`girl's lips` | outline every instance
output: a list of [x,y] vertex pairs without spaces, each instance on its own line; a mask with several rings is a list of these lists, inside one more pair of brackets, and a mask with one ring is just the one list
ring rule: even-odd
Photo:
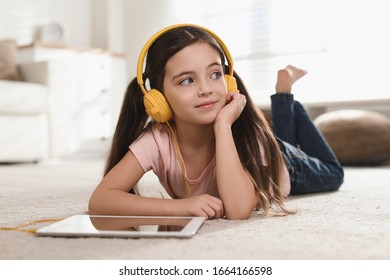
[[208,101],[206,102],[205,102],[201,104],[196,106],[196,108],[202,108],[206,109],[210,108],[216,103],[218,102],[214,101]]

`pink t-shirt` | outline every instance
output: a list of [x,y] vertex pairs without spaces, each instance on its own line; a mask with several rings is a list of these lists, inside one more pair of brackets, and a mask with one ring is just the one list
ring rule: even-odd
[[[129,147],[130,149],[139,162],[145,172],[152,170],[157,176],[169,195],[173,198],[183,198],[187,197],[187,192],[182,172],[171,133],[167,125],[163,124],[157,124],[145,132],[135,141]],[[216,180],[215,171],[215,155],[211,161],[199,177],[195,180],[191,180],[186,177],[189,183],[192,196],[204,194],[209,194],[213,196],[219,197]],[[286,196],[289,194],[290,188],[289,175],[286,167],[285,170],[282,183],[284,192]]]

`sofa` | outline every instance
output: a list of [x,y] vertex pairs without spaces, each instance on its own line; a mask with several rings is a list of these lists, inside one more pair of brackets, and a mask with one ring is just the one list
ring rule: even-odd
[[43,62],[36,62],[21,64],[17,65],[19,79],[0,79],[0,162],[19,162],[38,161],[50,157],[62,156],[69,153],[75,148],[71,141],[65,141],[71,139],[71,123],[67,122],[70,116],[67,112],[67,105],[71,103],[71,98],[67,97],[67,92],[69,92],[69,76],[66,70],[66,64],[59,61],[47,61]]
[[124,54],[112,52],[100,49],[82,48],[60,45],[55,45],[37,41],[24,46],[17,46],[15,39],[0,39],[0,162],[15,162],[38,161],[42,159],[57,159],[71,156],[82,147],[98,140],[104,140],[111,137],[118,117],[124,93],[127,85],[126,70],[126,60]]

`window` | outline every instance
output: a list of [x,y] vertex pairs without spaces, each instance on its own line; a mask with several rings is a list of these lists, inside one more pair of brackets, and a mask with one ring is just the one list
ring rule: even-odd
[[277,70],[290,63],[306,69],[310,72],[303,80],[295,85],[294,90],[302,101],[308,103],[362,99],[381,99],[390,96],[383,91],[385,85],[380,83],[381,78],[384,82],[388,75],[387,70],[390,60],[386,26],[390,26],[390,18],[386,14],[386,1],[376,0],[368,1],[300,0],[202,0],[190,5],[187,1],[176,0],[176,17],[191,8],[190,18],[187,13],[183,16],[187,22],[199,23],[215,31],[225,42],[233,55],[236,70],[244,80],[255,102],[259,104],[269,104],[269,96],[273,93]]

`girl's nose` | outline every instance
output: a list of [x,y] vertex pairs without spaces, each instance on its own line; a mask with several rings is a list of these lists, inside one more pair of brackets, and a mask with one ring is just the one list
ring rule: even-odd
[[208,95],[212,93],[212,90],[208,82],[207,81],[203,81],[200,83],[199,90],[199,94],[198,92],[199,96],[201,96]]

